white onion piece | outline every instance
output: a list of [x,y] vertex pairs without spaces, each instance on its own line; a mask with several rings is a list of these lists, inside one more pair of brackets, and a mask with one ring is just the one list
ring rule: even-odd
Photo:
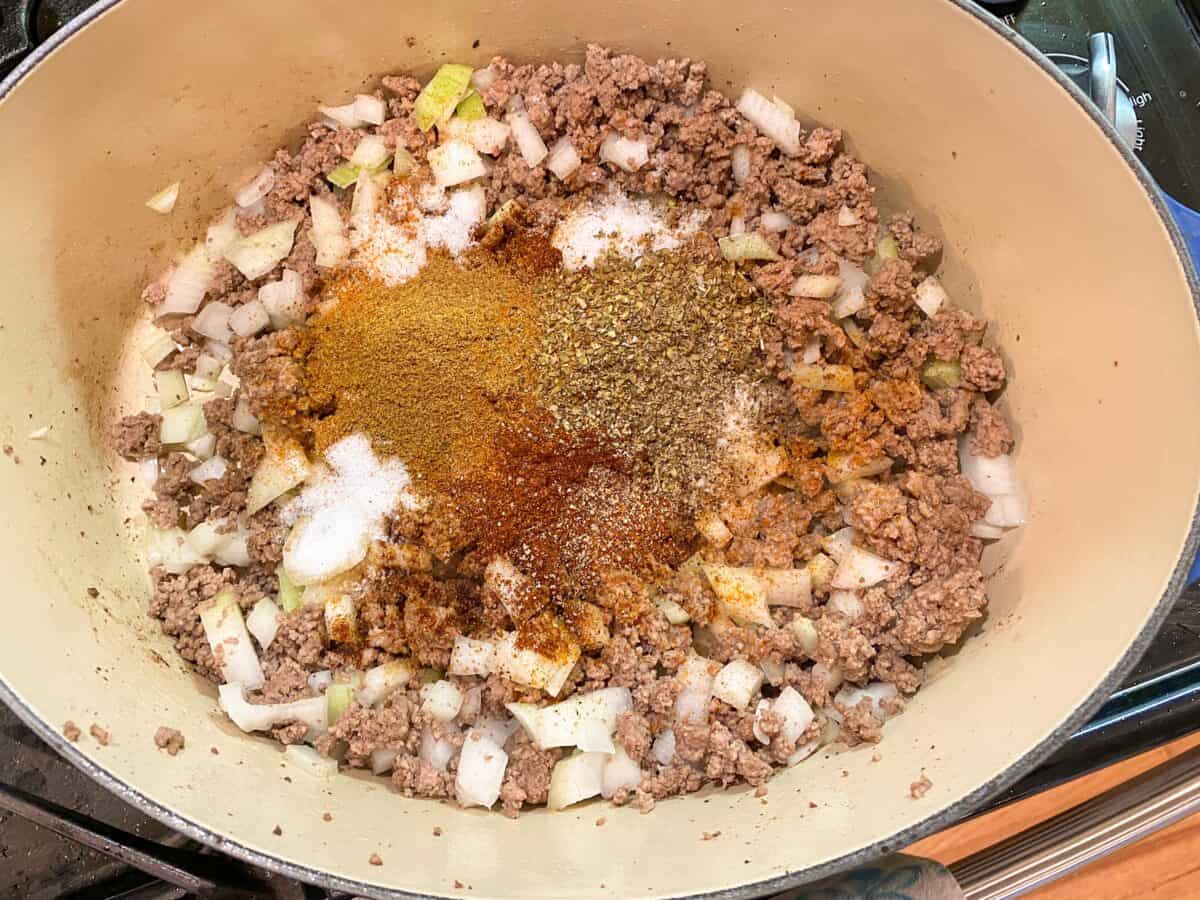
[[819,636],[813,620],[803,616],[797,616],[792,621],[790,627],[804,653],[811,657],[816,651],[819,641]]
[[771,659],[761,659],[758,664],[764,675],[767,683],[773,686],[777,686],[783,683],[785,675],[785,668],[784,664]]
[[220,665],[222,676],[226,683],[238,683],[252,690],[260,688],[265,680],[257,654],[250,639],[242,613],[233,591],[223,591],[201,606],[199,615],[208,643]]
[[916,287],[915,301],[918,307],[930,318],[934,317],[948,301],[948,295],[938,279],[933,276],[928,276]]
[[741,216],[735,216],[730,219],[729,228],[729,236],[736,236],[746,234],[747,230],[745,219]]
[[338,106],[319,106],[319,111],[325,119],[334,124],[350,129],[357,128],[366,123],[359,114],[356,101]]
[[645,139],[631,140],[611,132],[604,140],[599,149],[599,157],[602,161],[612,164],[625,171],[632,173],[637,171],[648,163],[648,144]]
[[855,529],[847,526],[822,539],[822,545],[826,552],[835,560],[840,562],[848,553],[853,544],[856,534]]
[[[612,752],[611,736],[615,730],[619,715],[633,708],[631,691],[625,687],[611,687],[573,696],[557,704],[541,707],[531,704],[511,703],[506,706],[539,749],[567,746],[579,746],[589,724],[598,724],[606,738],[600,742],[607,745],[603,752]],[[593,742],[597,736],[595,732],[587,731],[585,737]]]
[[508,759],[507,755],[496,742],[474,727],[468,734],[464,742],[459,760],[455,784],[457,801],[464,807],[477,805],[490,808],[498,798]]
[[370,134],[361,138],[350,156],[349,161],[352,165],[369,170],[380,168],[386,161],[390,155],[385,138],[381,135]]
[[161,214],[169,214],[175,206],[177,201],[181,182],[177,181],[160,190],[145,201],[145,205],[152,210]]
[[511,128],[510,124],[488,117],[466,123],[465,134],[467,141],[479,152],[493,157],[499,155],[503,150],[507,143],[511,133]]
[[233,332],[243,337],[249,337],[259,333],[270,325],[270,318],[264,306],[256,299],[235,308],[229,318],[228,323]]
[[832,310],[835,318],[845,318],[858,312],[866,306],[865,288],[869,277],[862,269],[846,260],[838,258],[838,263],[841,286],[833,302]]
[[559,810],[601,794],[603,787],[603,771],[609,755],[602,753],[579,753],[556,762],[551,774],[547,806],[552,809]]
[[828,607],[844,616],[850,621],[854,621],[861,617],[863,610],[862,601],[854,591],[846,590],[836,590],[831,592],[828,601]]
[[503,747],[510,737],[520,726],[514,719],[504,719],[484,718],[476,721],[472,729],[492,741],[498,746]]
[[735,659],[726,664],[715,676],[712,687],[713,696],[739,710],[746,708],[755,693],[759,691],[765,677],[760,668],[745,660]]
[[456,684],[444,679],[421,686],[420,695],[422,703],[421,709],[440,721],[448,722],[454,719],[458,714],[463,702],[463,694]]
[[544,161],[549,152],[538,130],[532,123],[524,112],[510,112],[507,117],[513,139],[526,165],[532,168],[537,166]]
[[154,373],[154,377],[159,401],[159,408],[164,411],[175,407],[187,401],[189,394],[184,374],[178,370],[165,370]]
[[970,527],[970,532],[973,536],[990,540],[998,539],[1004,536],[1007,532],[1005,528],[994,526],[982,521],[976,521]]
[[207,340],[203,348],[203,353],[213,358],[218,360],[224,364],[228,364],[232,358],[232,350],[227,343],[209,340]]
[[209,522],[201,522],[187,533],[187,539],[196,552],[203,556],[211,556],[227,543],[233,537],[233,533],[223,533],[219,532],[215,523]]
[[751,568],[709,564],[703,564],[701,568],[718,600],[719,605],[726,614],[737,623],[743,625],[759,625],[770,628],[773,624],[767,602],[767,590],[762,578]]
[[473,70],[470,79],[470,83],[480,95],[484,94],[489,87],[494,83],[498,76],[495,70],[489,66]]
[[496,649],[493,642],[456,635],[447,671],[451,674],[461,676],[476,676],[485,677],[491,673],[495,665]]
[[812,669],[812,675],[826,686],[827,690],[834,691],[842,684],[844,677],[841,667],[835,664],[831,666],[823,663],[817,662]]
[[157,310],[157,316],[195,313],[200,306],[215,274],[215,267],[204,245],[198,244],[184,256],[167,277],[165,297]]
[[664,766],[669,765],[673,762],[676,751],[676,738],[673,729],[665,729],[654,741],[651,747],[651,753],[657,762]]
[[786,686],[774,700],[763,700],[756,706],[753,730],[756,739],[765,744],[770,742],[759,726],[760,716],[768,710],[782,717],[783,721],[780,736],[786,741],[793,742],[798,740],[813,721],[814,713],[810,706],[803,696],[791,686]]
[[252,281],[269,273],[291,252],[298,220],[294,219],[276,223],[238,239],[225,248],[224,255],[247,279]]
[[1026,505],[1023,497],[1018,493],[992,495],[990,498],[992,502],[985,515],[983,522],[994,527],[1011,528],[1026,524]]
[[605,762],[602,770],[601,785],[601,795],[606,799],[610,799],[622,788],[629,790],[636,789],[640,784],[642,775],[640,766],[628,756],[624,749],[618,746],[615,751]]
[[333,673],[329,670],[320,670],[310,674],[306,682],[312,691],[319,693],[323,693],[333,682]]
[[962,474],[976,490],[989,496],[1019,493],[1019,488],[1014,466],[1010,455],[987,457],[975,455],[968,448],[973,435],[968,434],[961,437],[959,443],[959,461]]
[[261,424],[251,410],[248,400],[244,397],[239,397],[231,417],[232,423],[236,429],[245,433],[257,435],[261,433]]
[[445,772],[454,754],[454,746],[448,740],[436,738],[430,729],[423,731],[419,753],[419,758],[438,771]]
[[851,227],[861,224],[861,220],[860,216],[846,205],[842,205],[839,210],[837,223],[839,227]]
[[202,407],[194,405],[182,405],[161,412],[160,439],[162,444],[177,445],[185,444],[202,436],[207,431],[207,424]]
[[563,660],[552,659],[529,649],[518,648],[516,644],[517,636],[515,632],[508,632],[496,643],[495,670],[519,684],[542,689],[551,696],[557,696],[579,657],[581,651],[577,644],[572,646]]
[[211,390],[217,382],[224,367],[224,362],[206,353],[202,353],[197,359],[191,379],[193,384],[203,390]]
[[278,631],[281,615],[279,606],[271,598],[261,598],[246,617],[246,627],[264,650],[268,648]]
[[859,547],[852,546],[840,561],[831,583],[834,589],[858,589],[867,588],[887,579],[896,571],[898,565]]
[[272,328],[278,330],[303,321],[305,301],[303,293],[303,281],[299,273],[284,267],[280,280],[262,285],[258,292],[258,301],[266,311]]
[[189,473],[189,479],[197,484],[202,484],[206,481],[219,479],[223,477],[228,469],[228,463],[223,457],[214,455],[200,464]]
[[[341,214],[335,201],[329,196],[313,194],[310,198],[310,209],[312,217],[312,225],[310,237],[316,251],[315,264],[321,267],[333,267],[343,262],[349,254],[349,241]],[[368,181],[371,179],[360,179],[360,181]]]
[[429,151],[427,158],[437,186],[443,188],[452,186],[485,176],[487,170],[478,152],[467,142],[459,140],[451,140]]
[[358,94],[353,102],[354,115],[364,123],[376,125],[381,125],[386,119],[386,106],[383,100],[372,95]]
[[800,151],[799,133],[800,125],[794,115],[779,107],[751,88],[745,88],[736,105],[736,109],[764,135],[774,141],[781,151],[788,156],[797,156]]
[[762,230],[767,233],[776,233],[785,231],[795,225],[794,220],[786,214],[778,211],[769,210],[762,213],[760,219],[760,225]]
[[680,668],[677,676],[682,683],[681,691],[677,696],[674,708],[675,718],[681,721],[696,723],[706,721],[709,703],[712,696],[715,664],[708,660],[698,656],[690,656]]
[[143,359],[152,369],[178,349],[171,335],[160,329],[154,328],[152,337],[141,347],[140,352]]
[[847,709],[855,708],[863,699],[870,699],[873,716],[882,721],[886,720],[890,714],[884,710],[883,703],[898,696],[898,690],[894,684],[879,682],[874,682],[862,688],[852,687],[848,685],[840,689],[834,697],[835,703]]
[[760,574],[766,589],[766,601],[769,606],[785,606],[797,608],[806,608],[812,605],[812,576],[806,569],[766,569]]
[[253,179],[239,189],[235,195],[235,202],[238,207],[244,208],[252,206],[267,196],[275,185],[275,173],[272,166],[266,164]]
[[303,448],[297,440],[270,430],[265,441],[265,451],[260,462],[253,475],[247,493],[246,515],[252,515],[302,483],[308,477],[310,469],[307,457]]
[[545,162],[546,168],[554,174],[559,180],[565,180],[581,166],[581,160],[579,154],[567,136],[563,136],[550,148],[548,157]]
[[239,567],[249,566],[251,562],[248,549],[248,532],[240,531],[230,535],[230,540],[224,543],[216,552],[214,557],[216,562],[226,566]]
[[738,144],[733,147],[731,155],[731,162],[732,176],[736,184],[742,185],[751,175],[751,152],[749,146],[742,144]]
[[207,561],[205,557],[197,551],[187,539],[187,533],[178,528],[163,530],[149,528],[146,535],[146,549],[147,563],[151,568],[160,567],[169,574],[182,574],[192,567]]
[[841,288],[841,277],[834,275],[820,275],[806,274],[798,277],[790,290],[791,296],[822,299],[828,299],[837,295]]
[[658,597],[654,601],[656,605],[671,625],[680,625],[685,624],[691,620],[690,615],[684,607],[677,602],[669,598],[663,597]]
[[299,744],[292,744],[284,747],[284,757],[286,761],[296,768],[314,777],[323,779],[330,778],[336,775],[338,771],[338,763],[336,759],[323,756],[312,747]]
[[821,343],[819,337],[813,336],[807,342],[802,353],[802,362],[806,364],[815,364],[821,359]]
[[230,319],[234,309],[224,302],[212,301],[205,305],[195,317],[190,328],[197,333],[219,342],[228,342],[232,336],[232,331],[230,327]]
[[370,759],[371,771],[376,775],[382,775],[392,770],[399,755],[399,751],[393,749],[383,748],[377,748],[371,752]]
[[407,660],[395,660],[370,668],[364,673],[362,683],[356,694],[356,698],[360,705],[368,707],[378,705],[392,693],[407,685],[411,678],[414,670],[413,664]]
[[220,707],[234,723],[244,732],[264,731],[289,721],[301,721],[315,732],[325,732],[328,726],[327,710],[328,706],[326,699],[322,696],[278,704],[250,704],[245,697],[246,687],[239,683],[230,683],[219,686],[218,690]]

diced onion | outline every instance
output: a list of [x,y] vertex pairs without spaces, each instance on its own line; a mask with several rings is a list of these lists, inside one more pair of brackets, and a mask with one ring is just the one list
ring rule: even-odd
[[158,316],[181,314],[192,314],[199,308],[215,274],[215,267],[209,256],[205,245],[197,244],[175,267],[167,278],[166,285],[166,294],[157,311]]
[[760,225],[763,231],[769,233],[776,233],[785,231],[795,225],[794,220],[786,214],[778,211],[769,210],[762,213],[760,219]]
[[468,123],[466,130],[466,139],[478,152],[493,156],[497,156],[502,152],[508,141],[511,131],[510,124],[486,117]]
[[602,771],[601,788],[601,796],[607,799],[611,798],[621,789],[632,790],[638,787],[641,781],[642,774],[640,766],[630,758],[623,748],[618,746],[615,752],[606,760]]
[[984,523],[995,527],[1010,528],[1025,524],[1026,518],[1026,505],[1023,498],[1020,494],[1012,493],[1010,494],[997,494],[990,497],[991,503],[984,517]]
[[422,89],[414,102],[413,115],[416,123],[422,131],[427,131],[434,125],[449,119],[469,87],[472,71],[470,67],[459,64],[443,64],[434,76]]
[[316,251],[315,264],[321,267],[333,267],[343,262],[349,254],[349,242],[340,211],[332,198],[328,196],[313,194],[310,198],[310,209],[312,217],[311,239]]
[[[532,704],[510,703],[506,706],[539,749],[567,746],[582,746],[583,740],[591,741],[594,749],[612,753],[612,737],[619,715],[633,708],[631,691],[626,687],[611,687],[573,696],[559,703],[541,707]],[[598,726],[598,730],[589,729],[590,724]],[[598,734],[601,747],[595,744]]]
[[444,679],[421,686],[420,695],[422,703],[421,709],[440,721],[448,722],[454,719],[458,714],[463,702],[463,694],[456,684]]
[[703,722],[707,718],[709,702],[712,696],[715,664],[708,660],[698,656],[690,656],[680,668],[677,676],[682,685],[674,706],[675,718],[681,721],[694,723]]
[[873,715],[882,722],[890,717],[883,706],[884,702],[898,697],[898,690],[894,684],[879,682],[874,682],[862,688],[853,687],[848,685],[840,689],[834,698],[836,704],[847,709],[853,709],[864,699],[870,699]]
[[578,153],[568,137],[563,135],[550,149],[545,163],[547,168],[560,180],[565,180],[581,166],[581,160]]
[[357,627],[357,605],[353,596],[346,592],[334,592],[325,597],[324,604],[324,616],[327,635],[334,641],[348,642],[356,637]]
[[251,410],[248,400],[244,397],[238,397],[231,419],[232,423],[236,429],[245,433],[256,435],[261,433],[261,424]]
[[359,128],[364,122],[358,114],[355,102],[337,106],[319,106],[319,111],[328,123],[350,129]]
[[215,561],[223,565],[235,567],[245,567],[251,564],[248,548],[248,534],[242,530],[231,535],[229,540],[222,545],[215,553]]
[[431,730],[427,729],[423,732],[419,753],[419,758],[438,771],[445,772],[450,761],[453,757],[455,750],[454,746],[446,739],[435,738]]
[[887,579],[896,571],[897,565],[859,547],[851,546],[841,560],[831,583],[834,589],[858,589],[867,588]]
[[307,680],[308,687],[315,692],[323,694],[332,683],[333,679],[333,673],[329,670],[320,670],[310,674]]
[[784,606],[796,608],[808,608],[812,601],[812,574],[806,569],[764,569],[760,576],[766,590],[766,601],[769,606]]
[[676,750],[676,738],[673,729],[668,728],[655,739],[651,747],[651,753],[657,762],[665,766],[671,764],[674,759]]
[[196,360],[194,371],[190,377],[190,382],[194,388],[201,390],[212,390],[215,386],[224,367],[224,362],[206,353],[202,353]]
[[187,539],[197,553],[203,556],[211,556],[231,539],[232,534],[219,532],[215,523],[205,521],[198,524],[187,533]]
[[552,659],[529,649],[523,649],[516,646],[517,632],[508,632],[496,643],[496,670],[519,684],[542,689],[551,696],[557,696],[579,657],[582,649],[576,644],[570,646],[564,659]]
[[240,234],[237,225],[237,210],[231,206],[209,225],[206,231],[205,250],[209,260],[214,263],[222,259],[226,248],[232,243],[239,238]]
[[498,76],[494,69],[489,66],[474,71],[470,78],[470,84],[482,95],[495,81]]
[[738,144],[733,147],[731,154],[731,161],[732,177],[737,184],[742,185],[751,175],[751,150],[746,144]]
[[853,545],[856,535],[855,529],[847,526],[822,539],[822,545],[826,552],[835,560],[839,562],[844,559]]
[[803,349],[801,359],[802,362],[809,365],[817,363],[821,357],[821,342],[819,337],[813,335],[806,343]]
[[729,236],[738,236],[746,233],[747,229],[744,217],[740,216],[735,216],[730,219],[729,226]]
[[397,660],[385,663],[367,670],[364,674],[362,684],[357,693],[357,701],[364,706],[376,706],[392,693],[408,684],[414,671],[412,663],[406,660]]
[[151,568],[160,567],[169,574],[182,574],[192,567],[207,561],[205,557],[196,551],[187,538],[187,533],[178,528],[163,530],[149,528],[146,535],[146,548],[147,562]]
[[478,152],[467,142],[459,140],[451,140],[429,151],[427,158],[437,186],[444,188],[463,183],[487,175],[487,169]]
[[258,302],[262,304],[268,315],[271,327],[277,330],[283,329],[303,321],[305,301],[303,293],[303,281],[299,273],[284,267],[280,280],[262,285],[258,292]]
[[470,122],[484,118],[486,114],[486,109],[480,95],[473,89],[469,89],[455,108],[454,117],[462,121]]
[[245,622],[235,594],[229,590],[219,592],[212,600],[201,605],[199,615],[207,640],[215,658],[219,663],[222,675],[226,683],[237,683],[251,690],[259,689],[265,681],[262,669],[246,628]]
[[609,755],[602,753],[578,753],[557,762],[551,774],[547,804],[550,809],[559,810],[599,795],[603,789],[603,771]]
[[836,295],[841,288],[841,277],[834,275],[820,275],[806,274],[798,277],[790,290],[791,296],[822,299],[827,299]]
[[323,756],[311,747],[298,744],[292,744],[284,747],[284,756],[286,761],[296,768],[314,777],[323,779],[335,776],[338,771],[338,763],[336,759]]
[[846,205],[842,205],[839,210],[837,223],[839,227],[851,227],[861,224],[861,220],[860,216]]
[[850,621],[854,621],[861,617],[863,610],[862,601],[854,591],[846,590],[834,590],[828,598],[828,608],[843,615]]
[[794,115],[779,107],[751,88],[745,88],[736,105],[736,109],[764,135],[774,141],[781,151],[788,156],[797,156],[801,150],[799,138],[800,126]]
[[377,169],[385,165],[390,155],[385,138],[381,135],[366,135],[358,142],[349,160],[351,164],[369,170]]
[[675,625],[680,625],[685,624],[690,621],[690,615],[684,607],[677,602],[671,599],[663,597],[659,597],[655,601],[656,606],[660,609],[670,624]]
[[298,721],[304,723],[314,732],[321,733],[327,730],[327,700],[322,696],[310,698],[279,704],[250,704],[245,697],[246,687],[239,683],[228,683],[218,687],[219,705],[236,725],[245,732],[264,731],[289,721]]
[[1008,531],[1004,528],[988,524],[983,521],[976,521],[970,527],[970,532],[973,536],[988,540],[994,540],[1003,537]]
[[644,139],[632,140],[624,137],[614,132],[609,134],[600,145],[599,152],[600,159],[630,173],[636,172],[648,162],[648,142]]
[[780,716],[783,720],[780,736],[787,742],[796,742],[813,721],[814,713],[810,706],[803,696],[791,686],[786,686],[774,700],[763,700],[756,706],[753,730],[756,739],[765,744],[770,742],[760,728],[760,720],[765,712],[770,711]]
[[386,106],[383,100],[372,95],[358,94],[353,102],[354,112],[358,119],[367,124],[380,125],[386,120]]
[[802,650],[811,657],[816,651],[819,640],[819,636],[814,621],[806,617],[798,616],[792,620],[790,627]]
[[262,598],[256,604],[246,618],[246,627],[264,650],[268,648],[277,633],[281,615],[278,605],[271,598]]
[[191,325],[192,330],[213,340],[224,343],[229,341],[232,336],[232,331],[229,324],[233,309],[226,303],[219,301],[211,301],[204,306],[196,316]]
[[767,590],[762,578],[752,569],[713,564],[706,564],[701,567],[723,611],[738,624],[769,627],[773,625],[767,602]]
[[150,367],[154,368],[178,349],[171,335],[166,332],[156,328],[151,339],[144,344],[140,351],[143,359]]
[[508,115],[507,120],[510,127],[513,139],[526,165],[532,168],[541,164],[548,154],[548,150],[539,132],[524,112],[513,112]]
[[266,164],[253,179],[239,189],[235,195],[235,202],[238,207],[244,208],[252,206],[267,196],[275,185],[275,172],[272,166]]
[[213,480],[218,480],[223,477],[228,469],[228,462],[222,456],[213,456],[207,459],[189,473],[189,479],[197,484],[202,484],[206,481]]
[[224,251],[225,258],[235,266],[247,279],[252,281],[267,274],[291,253],[298,221],[293,219],[270,225],[258,231],[240,238],[230,244]]
[[456,635],[447,671],[452,675],[485,677],[492,672],[495,664],[496,649],[494,644],[490,641],[470,638]]
[[184,374],[177,370],[166,370],[155,373],[154,377],[161,411],[172,409],[187,401],[189,395]]
[[270,317],[262,303],[255,299],[235,308],[229,318],[229,325],[233,332],[243,337],[248,337],[259,333],[270,325]]
[[163,214],[169,214],[175,206],[179,195],[180,182],[177,181],[160,190],[145,201],[145,205],[156,212]]
[[1010,455],[987,457],[973,454],[969,447],[972,435],[968,434],[959,439],[959,461],[962,474],[976,490],[989,496],[1018,493],[1019,489],[1015,469]]
[[182,405],[161,412],[160,437],[161,443],[170,445],[185,444],[203,435],[208,429],[202,406]]
[[839,258],[838,263],[841,286],[833,302],[832,312],[836,318],[845,318],[858,312],[866,306],[865,288],[869,277],[862,269],[846,260]]
[[760,690],[764,679],[764,674],[760,668],[745,660],[735,659],[726,664],[715,676],[712,688],[712,696],[739,710],[745,709],[749,704],[754,694]]
[[916,288],[915,302],[929,318],[933,318],[948,301],[948,295],[938,279],[933,276],[927,276]]
[[308,476],[310,468],[304,449],[296,439],[270,429],[265,436],[265,451],[252,477],[247,494],[246,515],[252,515],[302,483]]
[[477,805],[490,808],[498,798],[508,759],[507,755],[497,742],[476,728],[472,728],[464,741],[459,759],[455,785],[457,801],[464,807]]
[[747,233],[738,235],[732,235],[719,238],[718,243],[724,258],[731,261],[756,260],[772,261],[780,259],[778,255],[760,233]]

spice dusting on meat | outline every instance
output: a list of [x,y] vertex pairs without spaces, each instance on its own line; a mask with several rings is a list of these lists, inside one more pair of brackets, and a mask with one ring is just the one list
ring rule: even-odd
[[[321,778],[351,766],[389,778],[397,792],[518,813],[529,805],[563,809],[598,796],[648,812],[665,797],[746,782],[763,798],[768,777],[821,751],[878,740],[923,682],[925,664],[986,614],[981,549],[1024,521],[1025,503],[1011,460],[1014,433],[995,402],[1008,376],[982,321],[956,306],[936,275],[942,244],[907,215],[881,216],[865,165],[847,154],[836,128],[803,129],[788,107],[748,89],[735,101],[708,87],[706,65],[694,60],[647,61],[589,46],[584,64],[444,66],[427,83],[399,74],[343,106],[325,106],[297,151],[280,149],[182,258],[144,291],[155,329],[142,352],[155,377],[156,404],[113,425],[113,445],[149,479],[147,552],[154,588],[150,611],[197,672],[218,684],[221,710],[239,727],[283,742],[290,762]],[[154,743],[173,755],[185,742],[176,729],[160,728]]]

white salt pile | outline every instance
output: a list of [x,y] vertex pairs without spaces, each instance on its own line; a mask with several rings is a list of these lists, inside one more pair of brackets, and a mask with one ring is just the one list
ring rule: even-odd
[[550,241],[562,254],[564,267],[571,270],[593,266],[600,257],[611,250],[629,259],[636,259],[645,252],[675,249],[703,223],[705,214],[701,212],[690,213],[673,229],[666,224],[658,206],[645,199],[634,200],[615,189],[600,199],[583,204],[567,215],[556,227]]

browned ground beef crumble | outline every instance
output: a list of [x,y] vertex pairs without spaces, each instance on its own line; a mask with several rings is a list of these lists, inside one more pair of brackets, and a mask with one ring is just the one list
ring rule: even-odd
[[[649,810],[657,800],[712,784],[761,783],[825,727],[820,714],[800,741],[784,740],[779,717],[767,713],[754,733],[754,704],[740,712],[714,698],[703,723],[675,723],[676,673],[691,647],[720,663],[740,657],[772,668],[762,697],[793,686],[819,714],[831,709],[839,681],[893,683],[901,694],[886,710],[897,711],[922,682],[922,657],[958,641],[986,608],[979,540],[969,532],[990,505],[958,472],[957,439],[971,429],[971,451],[988,457],[1007,453],[1014,441],[1009,425],[984,394],[1003,387],[1006,369],[998,353],[980,343],[987,324],[949,306],[928,319],[913,302],[916,285],[937,266],[942,244],[901,214],[881,225],[896,241],[900,256],[884,262],[867,284],[867,307],[852,318],[863,338],[851,341],[825,301],[790,296],[797,275],[836,273],[838,255],[861,265],[874,253],[881,224],[865,166],[844,152],[840,131],[819,127],[801,135],[801,154],[785,157],[716,91],[707,89],[705,64],[684,59],[651,63],[591,46],[584,64],[514,65],[499,59],[483,98],[490,111],[517,94],[548,145],[568,134],[584,162],[565,182],[525,163],[510,141],[485,180],[490,209],[517,199],[536,228],[551,228],[567,198],[617,183],[631,194],[664,193],[709,209],[708,234],[722,236],[736,215],[754,232],[764,210],[784,211],[794,226],[766,237],[781,260],[757,266],[752,275],[775,309],[763,350],[777,379],[775,426],[789,466],[784,480],[726,505],[720,512],[732,536],[723,546],[698,542],[703,559],[740,566],[793,567],[819,552],[821,536],[851,524],[861,545],[899,564],[894,576],[862,593],[863,614],[853,621],[826,606],[828,588],[818,588],[809,609],[772,608],[772,627],[738,626],[719,618],[709,584],[693,571],[681,571],[658,588],[691,615],[691,625],[670,625],[642,580],[612,575],[595,598],[610,639],[583,656],[560,696],[607,686],[631,687],[635,708],[618,719],[616,741],[644,771],[638,788],[620,790],[613,800]],[[307,676],[317,670],[359,670],[410,654],[419,665],[444,669],[455,633],[512,627],[502,606],[481,595],[478,567],[445,579],[438,574],[458,548],[452,528],[421,514],[403,514],[390,525],[396,545],[422,547],[423,557],[372,550],[355,634],[345,641],[332,640],[319,607],[289,612],[261,660],[267,677],[259,702],[281,702],[314,695]],[[379,128],[354,130],[314,125],[297,151],[279,150],[274,159],[275,184],[261,209],[238,219],[243,234],[282,219],[302,218],[294,248],[283,265],[300,273],[313,306],[323,285],[310,238],[309,194],[341,194],[323,176],[352,152],[364,130],[398,140],[421,162],[436,138],[415,126],[411,110],[421,84],[409,76],[388,76],[377,96],[386,99],[389,117]],[[196,608],[224,587],[234,587],[244,611],[278,590],[276,572],[287,530],[270,507],[249,518],[251,564],[243,569],[201,564],[178,576],[154,570],[150,613],[201,675],[220,681]],[[440,772],[418,756],[425,729],[461,748],[464,735],[422,713],[418,687],[411,683],[376,709],[354,705],[316,745],[353,767],[369,766],[373,750],[397,751],[391,782],[404,795],[453,797],[456,759]],[[157,528],[213,522],[232,530],[262,451],[261,441],[231,426],[235,398],[210,400],[204,412],[229,468],[223,477],[197,484],[188,477],[197,462],[179,451],[165,453],[146,515]],[[234,341],[233,369],[254,412],[263,420],[291,425],[305,414],[307,399],[297,356],[297,328]],[[506,813],[545,802],[558,750],[539,751],[518,728],[506,744],[509,760],[499,798]],[[504,715],[506,701],[545,699],[495,674],[485,678],[449,676],[468,697],[459,724]],[[816,337],[823,361],[853,366],[856,389],[851,393],[818,392],[792,383],[788,361]],[[143,413],[123,418],[112,430],[116,451],[131,461],[159,456],[159,416]],[[896,461],[889,473],[832,488],[822,455],[831,450]],[[598,146],[609,131],[648,140],[650,163],[634,174],[599,164]],[[879,741],[881,715],[866,699],[840,710],[842,741]],[[225,264],[210,295],[237,307],[281,269],[251,283]],[[203,341],[183,316],[171,330],[181,348],[159,366],[191,371]],[[961,363],[962,386],[935,390],[922,383],[919,370],[929,358]],[[807,653],[789,624],[800,614],[815,621],[817,644]],[[732,179],[731,154],[739,144],[751,151],[751,175],[739,185]],[[677,751],[669,765],[658,764],[650,746],[673,726]],[[306,726],[290,722],[271,732],[283,744],[303,741]],[[178,732],[154,737],[169,753],[184,742]],[[841,209],[850,209],[859,224],[838,225]],[[146,290],[149,303],[162,298],[161,284]],[[929,788],[925,778],[913,785],[914,798]]]

